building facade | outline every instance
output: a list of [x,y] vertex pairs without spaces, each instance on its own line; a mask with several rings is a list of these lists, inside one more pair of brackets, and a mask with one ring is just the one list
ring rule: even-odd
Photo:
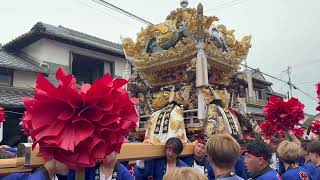
[[[55,77],[55,73],[58,68],[62,66],[68,72],[72,73],[76,78],[78,84],[87,83],[91,83],[108,73],[115,77],[121,77],[126,68],[127,61],[125,58],[121,45],[92,36],[61,26],[55,26],[39,22],[32,27],[30,31],[1,46],[0,53],[0,106],[5,108],[7,121],[3,125],[3,133],[2,144],[14,144],[15,139],[19,139],[21,134],[19,124],[24,108],[20,97],[29,97],[33,96],[33,89],[35,85],[37,76],[40,73],[44,74],[52,83],[57,84]],[[14,138],[18,133],[19,137]]]
[[273,91],[271,82],[267,81],[259,69],[251,70],[247,69],[238,73],[238,77],[242,79],[247,80],[246,81],[248,85],[246,89],[245,98],[244,96],[243,101],[245,105],[245,111],[252,114],[258,122],[264,121],[264,116],[263,109],[269,98],[273,95],[277,96],[278,97],[286,99],[287,98],[285,95],[277,93],[278,92]]

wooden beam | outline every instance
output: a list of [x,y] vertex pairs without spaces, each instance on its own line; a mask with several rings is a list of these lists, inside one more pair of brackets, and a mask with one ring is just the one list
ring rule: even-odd
[[12,173],[31,173],[32,169],[32,168],[25,167],[23,166],[18,166],[20,167],[6,168],[0,168],[0,176],[4,176]]
[[[151,159],[160,158],[165,156],[165,144],[157,144],[135,143],[124,143],[118,156],[118,161],[129,161],[136,160]],[[39,152],[39,148],[37,145],[34,150],[30,154],[30,163],[26,164],[25,163],[29,159],[25,160],[26,157],[22,157],[10,159],[0,159],[0,165],[1,173],[3,173],[7,170],[8,173],[11,173],[17,170],[16,172],[24,172],[26,169],[20,167],[26,166],[29,167],[37,167],[41,166],[45,163],[42,157],[37,156]],[[180,156],[188,156],[193,154],[194,144],[190,143],[184,145],[184,149]],[[24,171],[20,170],[23,169]]]
[[16,167],[17,165],[17,160],[16,158],[13,158],[9,159],[0,159],[1,160],[0,163],[0,168],[9,168]]
[[[157,144],[151,145],[153,144],[139,143],[124,143],[122,146],[120,154],[118,156],[118,160],[123,161],[137,160],[150,159],[160,158],[165,156],[165,144]],[[193,153],[194,145],[195,144],[189,143],[185,145],[182,154],[181,152],[181,156],[185,156],[192,155]]]

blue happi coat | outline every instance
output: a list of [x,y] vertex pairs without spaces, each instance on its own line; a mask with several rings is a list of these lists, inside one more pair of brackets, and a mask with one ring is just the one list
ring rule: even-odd
[[[154,179],[152,180],[162,180],[162,179],[166,172],[167,163],[166,158],[158,158],[160,159],[146,160],[144,163],[144,169],[139,168],[137,165],[134,168],[134,175],[136,180],[146,180],[151,177]],[[188,167],[187,164],[182,161],[178,159],[176,165],[178,167]]]
[[13,173],[1,178],[0,179],[3,180],[50,180],[50,177],[48,171],[44,168],[40,168],[35,171],[31,173]]
[[[209,180],[213,180],[214,178],[214,173],[212,168],[206,156],[204,160],[205,161],[204,164],[205,162],[204,170],[205,172],[204,173],[208,178]],[[180,159],[184,162],[190,167],[193,167],[194,163],[194,156],[187,156],[189,157],[182,158]]]
[[[248,174],[244,165],[244,157],[242,156],[240,156],[237,160],[234,166],[235,172],[235,174],[244,179],[248,179]],[[209,180],[213,180],[215,179],[215,175],[213,170],[206,156],[205,160],[207,164],[208,170],[207,168],[208,173],[206,174]],[[189,157],[180,159],[182,160],[190,167],[192,167],[194,162],[194,158],[193,156],[189,156]]]
[[312,163],[311,161],[307,161],[303,166],[303,168],[307,170],[310,175],[312,179],[317,180],[315,179],[320,179],[319,174],[320,174],[319,170],[320,172],[320,169],[317,170],[317,166]]
[[280,177],[277,171],[272,168],[269,166],[267,167],[259,173],[255,175],[252,177],[250,177],[254,180],[277,180],[281,179],[278,177]]
[[[118,164],[117,164],[113,172],[112,176],[112,180],[133,180],[134,178],[126,167],[120,163]],[[85,180],[93,180],[100,179],[99,166],[95,166],[97,167],[90,168],[86,168],[85,171]],[[58,179],[61,180],[75,180],[75,176],[76,174],[74,170],[70,170],[67,176],[60,176],[59,174]]]
[[312,180],[310,175],[307,170],[300,166],[296,167],[298,168],[289,168],[282,176],[282,180]]

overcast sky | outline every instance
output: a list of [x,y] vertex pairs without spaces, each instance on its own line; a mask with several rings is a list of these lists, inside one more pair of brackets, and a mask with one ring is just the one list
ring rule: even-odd
[[[249,66],[259,69],[264,72],[286,80],[288,78],[284,71],[287,69],[287,66],[292,66],[292,81],[300,88],[315,98],[316,94],[315,84],[320,81],[320,0],[314,0],[209,0],[189,0],[189,7],[195,7],[200,1],[204,6],[205,15],[214,15],[219,17],[221,23],[226,25],[228,28],[235,29],[238,38],[244,35],[251,34],[253,37],[252,42],[252,46],[247,59]],[[120,36],[135,38],[137,32],[146,25],[111,10],[95,3],[90,0],[0,0],[0,43],[4,44],[18,36],[29,31],[34,24],[39,21],[54,25],[60,25],[92,35],[114,42],[120,42]],[[178,7],[180,0],[107,0],[111,3],[137,15],[151,22],[156,23],[163,22],[165,18],[171,11]],[[306,105],[305,112],[313,114],[318,114],[315,110],[317,104],[316,101],[304,95],[295,89],[292,94]],[[286,94],[288,90],[288,85],[266,77],[269,81],[273,82],[273,89],[280,93]]]

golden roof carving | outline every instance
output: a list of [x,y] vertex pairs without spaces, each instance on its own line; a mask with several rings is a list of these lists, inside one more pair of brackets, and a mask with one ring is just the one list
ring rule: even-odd
[[[135,41],[129,38],[122,39],[122,43],[126,56],[132,60],[131,62],[142,76],[147,79],[152,86],[160,86],[172,83],[182,82],[182,79],[175,79],[174,81],[163,79],[161,83],[157,77],[157,73],[161,73],[161,69],[170,69],[174,70],[178,66],[184,66],[189,63],[192,59],[196,57],[197,51],[196,47],[199,30],[199,26],[201,26],[203,31],[204,50],[207,56],[209,66],[216,66],[223,72],[224,78],[219,80],[226,84],[231,75],[236,71],[241,61],[245,59],[251,46],[251,36],[245,36],[240,40],[236,40],[234,33],[234,30],[227,29],[224,25],[218,24],[218,18],[214,16],[204,16],[200,18],[197,18],[199,14],[196,8],[178,8],[170,13],[167,17],[165,22],[154,25],[150,25],[146,28],[141,30],[137,35],[137,39]],[[217,44],[213,33],[220,35],[220,40],[225,42],[225,48],[220,47]]]

